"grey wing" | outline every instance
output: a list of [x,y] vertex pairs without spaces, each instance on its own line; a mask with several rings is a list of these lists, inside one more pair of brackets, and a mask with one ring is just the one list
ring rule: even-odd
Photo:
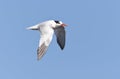
[[61,49],[63,50],[65,45],[65,31],[64,27],[59,27],[55,28],[55,34],[57,38],[57,42]]
[[44,45],[46,44],[44,42],[39,48],[38,46],[37,53],[37,60],[40,60],[42,58],[46,51],[48,47],[49,46]]

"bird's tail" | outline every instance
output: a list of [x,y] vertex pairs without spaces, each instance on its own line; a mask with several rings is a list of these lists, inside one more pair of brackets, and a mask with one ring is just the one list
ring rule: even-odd
[[32,30],[38,30],[38,25],[36,25],[32,26],[25,29]]

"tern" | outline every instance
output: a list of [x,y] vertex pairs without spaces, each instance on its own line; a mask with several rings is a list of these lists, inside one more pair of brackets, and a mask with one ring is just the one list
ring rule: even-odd
[[57,42],[61,49],[62,51],[64,49],[65,43],[65,36],[66,32],[65,34],[65,28],[63,27],[68,26],[61,21],[55,20],[49,20],[44,22],[43,22],[33,26],[26,28],[29,30],[38,30],[40,32],[40,36],[39,45],[37,51],[37,60],[40,60],[46,52],[48,48],[48,47],[50,44],[54,34],[55,32]]

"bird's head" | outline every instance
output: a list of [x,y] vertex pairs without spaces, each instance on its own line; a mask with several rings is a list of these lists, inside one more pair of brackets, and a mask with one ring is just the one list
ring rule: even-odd
[[54,21],[56,24],[55,28],[56,27],[60,27],[63,26],[61,27],[68,26],[61,21],[54,20]]

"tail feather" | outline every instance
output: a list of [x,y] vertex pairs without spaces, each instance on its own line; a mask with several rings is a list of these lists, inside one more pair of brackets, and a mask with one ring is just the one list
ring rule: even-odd
[[26,28],[29,30],[38,30],[38,25],[33,26]]

